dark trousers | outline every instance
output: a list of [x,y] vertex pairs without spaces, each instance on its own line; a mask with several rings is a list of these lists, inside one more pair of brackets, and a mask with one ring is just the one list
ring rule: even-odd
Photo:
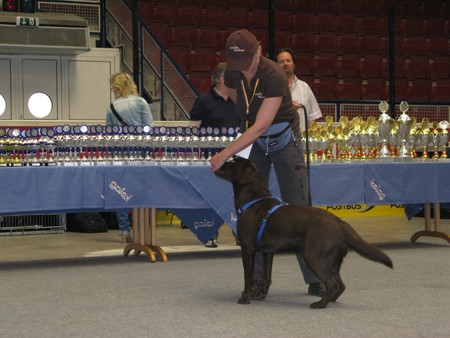
[[[288,145],[283,149],[279,151],[266,154],[256,143],[253,146],[249,158],[250,160],[254,161],[258,169],[268,184],[272,164],[273,165],[280,189],[281,195],[283,201],[292,205],[309,205],[309,190],[306,165],[304,160],[303,151],[297,141],[291,140]],[[307,266],[303,258],[297,254],[297,259],[304,277],[305,283],[309,284],[319,282],[317,278]],[[262,280],[262,254],[257,252],[255,256],[254,280]]]

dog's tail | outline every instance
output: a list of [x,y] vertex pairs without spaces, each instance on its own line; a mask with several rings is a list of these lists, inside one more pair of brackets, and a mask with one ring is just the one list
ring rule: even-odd
[[373,261],[378,262],[387,266],[393,269],[393,264],[390,258],[384,252],[373,245],[364,240],[349,224],[344,222],[343,227],[347,244],[356,252],[362,256]]

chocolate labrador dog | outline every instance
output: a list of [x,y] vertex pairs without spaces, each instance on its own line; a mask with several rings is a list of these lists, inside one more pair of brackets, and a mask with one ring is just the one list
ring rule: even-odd
[[271,276],[273,253],[280,251],[301,254],[312,271],[326,286],[326,293],[320,300],[310,305],[312,309],[325,308],[330,301],[336,301],[346,288],[340,276],[340,267],[347,252],[352,249],[363,257],[393,268],[392,261],[384,252],[362,239],[350,225],[334,215],[323,209],[305,206],[295,206],[287,205],[272,197],[267,185],[253,163],[243,158],[234,158],[223,165],[215,174],[219,177],[231,182],[233,186],[235,207],[239,217],[237,228],[238,237],[240,242],[244,270],[245,288],[237,303],[248,304],[252,298],[253,272],[255,251],[263,253],[263,295],[254,296],[254,299],[264,299],[268,292],[271,281]]

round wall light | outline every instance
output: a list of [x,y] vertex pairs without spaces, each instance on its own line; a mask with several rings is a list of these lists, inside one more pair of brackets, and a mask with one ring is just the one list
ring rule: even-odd
[[0,115],[1,115],[5,112],[6,108],[6,102],[3,96],[0,93]]
[[43,118],[49,115],[52,109],[52,102],[48,95],[44,93],[34,93],[30,98],[28,102],[28,108],[32,115],[39,118]]

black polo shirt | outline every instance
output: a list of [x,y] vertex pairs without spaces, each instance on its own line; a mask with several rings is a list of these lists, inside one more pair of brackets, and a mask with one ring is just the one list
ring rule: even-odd
[[190,113],[190,120],[195,121],[202,121],[200,127],[204,127],[221,128],[221,127],[234,128],[239,127],[241,123],[241,116],[237,113],[236,106],[230,98],[226,100],[221,96],[212,88],[211,89],[198,97]]
[[[244,84],[249,104],[249,117],[248,115],[249,126],[253,125],[264,98],[269,97],[282,97],[282,102],[279,108],[272,124],[283,122],[289,122],[294,131],[299,131],[299,116],[293,104],[287,78],[282,68],[275,62],[263,56],[261,56],[257,71],[249,86],[243,74],[239,71],[225,71],[225,85],[231,88],[236,89],[237,93],[237,100],[236,104],[238,111],[246,113],[246,105],[241,80]],[[241,128],[246,128],[242,124]]]

